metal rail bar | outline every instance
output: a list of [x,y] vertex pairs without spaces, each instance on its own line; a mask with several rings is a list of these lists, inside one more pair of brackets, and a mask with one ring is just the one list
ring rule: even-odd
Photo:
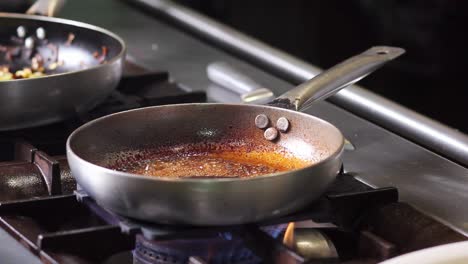
[[[466,167],[468,166],[468,139],[467,135],[380,96],[361,87],[355,85],[341,91],[328,100],[345,109],[418,144],[427,148]],[[226,49],[241,55],[253,63],[282,77],[287,80],[297,84],[304,82],[321,72],[321,69],[306,62],[270,46],[188,8],[168,0],[133,0],[135,2],[161,14],[189,29],[196,34],[215,42]]]

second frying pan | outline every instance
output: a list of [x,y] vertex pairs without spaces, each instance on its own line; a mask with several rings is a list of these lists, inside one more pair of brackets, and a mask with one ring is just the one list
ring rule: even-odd
[[[361,54],[349,59],[279,97],[268,106],[233,104],[187,104],[150,107],[113,114],[87,123],[72,133],[67,142],[67,156],[70,168],[79,185],[102,206],[120,214],[138,219],[160,223],[202,225],[226,225],[253,222],[288,214],[308,204],[323,193],[336,176],[341,166],[341,157],[344,139],[339,130],[329,123],[313,116],[298,112],[310,98],[317,100],[325,98],[340,89],[355,82],[403,53],[403,49],[387,47],[374,47]],[[206,152],[234,151],[238,154],[271,163],[270,157],[274,154],[294,157],[308,162],[306,166],[254,177],[216,178],[195,178],[189,169],[185,177],[173,178],[162,175],[154,177],[110,169],[111,165],[120,160],[139,161],[154,149],[165,149],[168,156],[185,151],[190,148]],[[266,132],[267,126],[277,128],[281,132],[274,138],[269,137]],[[271,121],[263,124],[254,121],[262,114]],[[290,126],[286,129],[276,122],[282,118],[288,120]]]
[[[77,113],[89,110],[108,96],[118,84],[122,71],[126,48],[123,40],[115,34],[104,29],[87,24],[63,19],[21,14],[0,13],[0,66],[9,66],[11,71],[15,71],[29,64],[31,58],[28,54],[29,50],[39,50],[44,60],[45,67],[53,69],[49,71],[50,75],[37,78],[0,81],[0,131],[17,129],[47,124],[65,119]],[[24,36],[18,33],[18,27],[23,27]],[[38,38],[37,30],[42,31],[39,36],[44,36],[43,40]],[[54,62],[61,66],[52,67]],[[25,41],[28,37],[32,41]]]

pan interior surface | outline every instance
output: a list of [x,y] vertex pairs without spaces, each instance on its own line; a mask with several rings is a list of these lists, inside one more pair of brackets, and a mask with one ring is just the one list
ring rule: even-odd
[[285,148],[280,147],[274,148],[262,147],[256,146],[254,142],[246,139],[244,140],[224,140],[213,142],[191,143],[187,144],[167,145],[131,151],[124,151],[110,154],[109,157],[103,166],[114,170],[149,176],[165,177],[172,178],[188,178],[251,177],[269,174],[302,168],[311,164],[311,160],[295,158],[293,154]]
[[[85,160],[103,167],[134,174],[173,178],[190,178],[243,177],[256,176],[300,169],[320,162],[339,150],[342,144],[342,135],[333,125],[311,116],[287,110],[261,106],[249,106],[210,104],[190,104],[187,105],[154,107],[113,115],[93,123],[72,137],[71,148],[78,156]],[[270,120],[270,126],[274,126],[279,117],[286,117],[291,125],[285,133],[279,133],[277,140],[269,141],[264,138],[264,130],[256,127],[254,121],[257,114],[266,114]]]

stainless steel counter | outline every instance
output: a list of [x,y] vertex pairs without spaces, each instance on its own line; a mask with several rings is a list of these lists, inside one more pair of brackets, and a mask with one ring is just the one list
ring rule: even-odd
[[[421,210],[448,224],[464,234],[468,235],[468,210],[464,210],[468,202],[468,169],[446,159],[349,112],[327,102],[321,102],[312,107],[308,113],[318,116],[336,125],[355,146],[357,150],[345,152],[344,159],[346,170],[356,175],[364,181],[375,186],[397,186],[403,199]],[[115,32],[125,39],[128,45],[128,53],[146,66],[156,69],[168,70],[173,78],[190,90],[206,90],[212,101],[234,102],[239,100],[237,96],[211,84],[207,78],[205,70],[209,63],[220,60],[230,62],[243,70],[260,83],[270,88],[278,95],[293,86],[289,83],[247,63],[241,58],[236,58],[221,50],[169,25],[154,17],[121,1],[103,0],[99,1],[83,0],[81,1],[68,1],[61,16],[101,26]],[[2,238],[6,235],[0,232],[3,248],[9,248]]]

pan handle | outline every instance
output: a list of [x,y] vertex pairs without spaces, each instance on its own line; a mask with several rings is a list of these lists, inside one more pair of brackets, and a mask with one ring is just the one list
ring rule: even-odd
[[243,94],[251,92],[255,90],[263,88],[262,86],[249,77],[245,75],[227,63],[225,62],[214,62],[209,64],[207,68],[207,73],[208,77],[211,81],[229,89],[230,90],[240,94]]
[[236,93],[240,94],[243,103],[264,104],[270,102],[275,97],[272,91],[262,86],[236,68],[229,64],[225,62],[213,62],[207,66],[207,73],[208,77],[211,81]]
[[268,104],[279,107],[286,108],[298,111],[302,111],[308,108],[312,102],[319,100],[323,100],[331,96],[340,90],[357,82],[382,66],[386,63],[402,55],[406,50],[397,47],[377,46],[369,49],[362,53],[348,59],[319,74],[308,81],[302,84],[278,97]]
[[56,15],[62,8],[65,3],[65,0],[36,0],[34,4],[26,11],[26,14],[34,15],[35,14],[52,17]]

